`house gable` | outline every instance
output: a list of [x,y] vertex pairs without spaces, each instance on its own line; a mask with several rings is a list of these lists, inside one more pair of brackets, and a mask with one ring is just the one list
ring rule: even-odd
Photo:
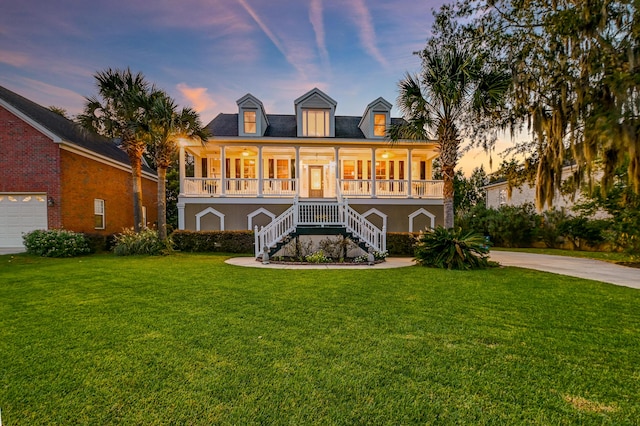
[[294,101],[295,113],[298,137],[336,137],[335,113],[337,102],[316,87]]

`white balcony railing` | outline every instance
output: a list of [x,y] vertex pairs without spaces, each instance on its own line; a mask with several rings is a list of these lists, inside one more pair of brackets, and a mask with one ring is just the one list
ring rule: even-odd
[[295,196],[297,187],[296,183],[296,179],[264,179],[263,182],[263,192],[262,190],[264,196]]
[[[218,197],[223,195],[242,197],[262,195],[266,197],[281,197],[292,198],[298,195],[299,184],[297,179],[259,179],[255,178],[247,179],[234,178],[230,179],[214,178],[191,178],[184,178],[184,195],[191,196],[209,196]],[[375,180],[375,196],[381,198],[443,198],[443,182],[434,180]],[[364,180],[342,179],[337,182],[341,197],[350,198],[365,198],[373,196],[373,180]],[[257,191],[262,180],[262,192]]]

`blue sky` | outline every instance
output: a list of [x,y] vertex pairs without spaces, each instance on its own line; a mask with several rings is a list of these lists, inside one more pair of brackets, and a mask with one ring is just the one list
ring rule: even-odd
[[[433,18],[431,13],[445,1],[437,0],[158,0],[93,0],[9,0],[0,13],[0,84],[42,105],[62,107],[74,116],[83,109],[84,97],[96,94],[94,73],[107,68],[129,68],[143,73],[150,82],[165,90],[182,105],[195,107],[205,124],[221,112],[231,113],[237,110],[235,101],[250,92],[262,101],[268,113],[293,114],[293,100],[316,86],[337,101],[337,115],[361,115],[367,104],[380,96],[395,104],[397,93],[397,83],[406,73],[419,71],[420,60],[412,53],[424,47]],[[461,167],[468,173],[477,165],[487,162],[487,155],[473,151],[462,160]],[[400,116],[395,107],[392,115]]]

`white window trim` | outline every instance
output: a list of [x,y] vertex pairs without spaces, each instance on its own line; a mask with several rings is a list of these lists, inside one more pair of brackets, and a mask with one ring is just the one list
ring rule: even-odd
[[[96,198],[95,200],[94,198],[94,229],[97,229],[102,230],[106,229],[106,215],[105,200]],[[102,226],[98,227],[99,226],[95,226],[95,217],[97,216],[101,216],[102,220]],[[98,208],[96,207],[100,206],[101,210],[100,212]]]

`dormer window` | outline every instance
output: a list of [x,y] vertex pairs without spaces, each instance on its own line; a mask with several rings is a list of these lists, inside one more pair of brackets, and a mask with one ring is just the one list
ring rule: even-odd
[[386,135],[387,121],[387,113],[374,113],[374,136],[379,137],[383,137]]
[[294,101],[294,106],[296,114],[297,137],[325,137],[330,138],[335,137],[335,111],[337,103],[331,98],[317,88],[314,88]]
[[390,112],[393,105],[381,97],[372,102],[367,106],[358,126],[366,138],[379,139],[386,137],[387,131],[390,124]]
[[238,136],[244,136],[255,137],[264,136],[269,124],[262,102],[250,94],[248,94],[238,100],[237,103],[239,108],[238,115]]
[[303,136],[312,137],[328,137],[330,134],[330,111],[322,109],[303,109],[302,114]]
[[243,112],[244,134],[257,134],[256,115],[256,110],[250,111],[245,111]]

